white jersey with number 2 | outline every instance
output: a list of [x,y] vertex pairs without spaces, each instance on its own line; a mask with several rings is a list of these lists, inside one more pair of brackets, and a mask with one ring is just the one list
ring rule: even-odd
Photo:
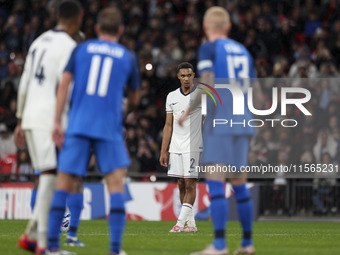
[[179,119],[184,112],[189,106],[191,101],[195,100],[195,97],[199,95],[198,90],[194,88],[190,93],[185,95],[180,88],[176,89],[176,90],[169,93],[166,100],[166,114],[173,113],[173,128],[169,150],[170,153],[186,153],[197,152],[202,151],[202,142],[201,127],[202,121],[201,110],[201,106],[198,107],[192,110],[188,118],[184,122],[182,127],[178,123]]

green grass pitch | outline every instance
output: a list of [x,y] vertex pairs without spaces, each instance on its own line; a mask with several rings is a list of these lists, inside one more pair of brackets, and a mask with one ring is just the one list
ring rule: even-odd
[[[257,251],[257,255],[333,255],[340,254],[340,223],[320,223],[272,222],[256,222],[254,225],[254,238]],[[203,221],[197,222],[199,233],[170,233],[168,232],[175,222],[164,222],[128,221],[123,243],[123,249],[130,255],[182,255],[202,249],[212,241],[213,235],[211,222]],[[63,249],[75,252],[81,255],[102,255],[109,254],[108,249],[108,230],[106,220],[93,220],[91,221],[81,221],[79,229],[79,239],[86,244],[86,248],[72,247],[66,247],[62,246]],[[21,220],[0,220],[0,254],[13,255],[28,255],[29,253],[18,248],[16,244],[20,234],[24,231],[27,221]],[[238,222],[229,222],[227,231],[228,245],[231,254],[238,247],[241,234],[241,230]],[[62,239],[65,240],[65,234]]]

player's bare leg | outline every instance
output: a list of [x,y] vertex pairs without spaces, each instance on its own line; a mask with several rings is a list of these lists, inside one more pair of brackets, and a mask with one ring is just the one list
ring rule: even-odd
[[[188,216],[186,224],[189,220],[190,222],[190,226],[188,225],[183,228],[183,231],[186,232],[197,232],[197,229],[194,218],[194,212],[192,209],[190,213]],[[179,178],[178,181],[178,186],[179,190],[180,198],[181,205],[183,205],[184,198],[186,194],[186,188],[185,179],[183,178]],[[196,191],[196,186],[195,189]]]
[[181,204],[183,204],[184,197],[186,192],[185,187],[185,179],[183,178],[178,178],[178,187],[179,191],[180,199]]
[[[194,210],[191,210],[191,211],[187,219],[187,225],[188,226],[184,227],[184,232],[197,232],[197,229],[194,216],[195,216]],[[183,178],[179,178],[178,180],[178,184],[180,195],[180,200],[182,206],[184,199],[184,198],[186,194],[186,190],[185,179]],[[193,187],[195,194],[193,194],[194,198],[192,204],[193,205],[195,201],[196,195],[196,182],[192,185],[195,187]]]
[[[185,179],[183,178],[178,178],[178,180],[177,180],[179,192],[181,205],[183,206],[183,203],[186,191],[185,186]],[[181,229],[177,224],[169,231],[172,232],[182,232],[184,228],[184,225]]]
[[196,196],[196,179],[192,178],[186,178],[185,181],[185,195],[183,201],[183,203],[188,203],[192,205],[194,204]]
[[[185,179],[185,183],[186,193],[184,199],[185,202],[182,203],[184,203],[186,202],[193,206],[195,202],[196,196],[196,182],[197,180],[193,178],[188,178],[190,179]],[[196,232],[198,231],[196,226],[195,217],[194,219],[195,214],[193,208],[192,208],[188,216],[186,221],[187,225],[188,226],[184,227],[184,232]]]
[[[180,232],[184,231],[184,226],[188,219],[190,214],[192,213],[192,208],[195,201],[196,195],[196,179],[192,178],[186,178],[182,180],[184,180],[184,187],[185,193],[182,201],[181,202],[183,201],[181,211],[176,224],[170,231],[171,232]],[[192,231],[189,232],[197,232],[197,229],[195,223],[195,222],[190,221],[190,222]],[[183,181],[181,181],[181,186],[183,182]]]

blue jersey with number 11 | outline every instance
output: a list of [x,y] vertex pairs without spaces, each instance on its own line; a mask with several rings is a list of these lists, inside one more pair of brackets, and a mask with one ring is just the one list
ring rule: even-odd
[[119,141],[123,140],[122,112],[124,89],[125,85],[134,90],[140,86],[139,70],[137,61],[135,55],[120,44],[97,39],[88,41],[75,48],[65,69],[65,71],[72,73],[74,77],[74,86],[71,101],[71,106],[69,114],[68,127],[66,133],[72,135],[80,135],[91,138],[115,141]]

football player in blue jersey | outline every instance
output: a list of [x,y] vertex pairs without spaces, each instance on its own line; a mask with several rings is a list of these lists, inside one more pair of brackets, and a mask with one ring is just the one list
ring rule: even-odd
[[[216,89],[221,99],[221,105],[207,104],[207,113],[203,132],[204,144],[202,163],[206,166],[212,167],[215,171],[208,171],[206,175],[206,182],[209,188],[211,203],[210,207],[215,235],[213,243],[204,250],[192,254],[199,255],[224,255],[228,254],[228,250],[225,235],[228,212],[228,204],[225,195],[225,181],[226,177],[230,179],[235,195],[237,203],[237,208],[243,231],[243,237],[241,243],[241,247],[233,254],[255,254],[255,250],[252,237],[253,221],[253,205],[251,199],[250,193],[246,186],[246,177],[241,175],[237,177],[229,175],[226,176],[225,171],[216,171],[222,167],[233,166],[237,169],[247,164],[248,150],[250,137],[255,133],[255,128],[239,124],[251,120],[251,113],[246,105],[242,116],[233,114],[233,101],[232,94],[225,89]],[[231,25],[229,16],[225,9],[221,7],[211,7],[205,12],[203,23],[203,27],[208,41],[200,47],[198,55],[198,70],[201,80],[211,84],[217,83],[218,78],[230,79],[243,79],[242,91],[246,91],[245,86],[250,86],[251,82],[250,78],[255,78],[255,71],[252,59],[249,53],[244,46],[237,42],[226,37]],[[239,125],[212,125],[215,119],[232,119]],[[259,84],[252,84],[254,93],[258,98],[261,96]],[[189,109],[182,117],[180,122],[188,115]]]
[[[130,163],[123,136],[122,115],[123,98],[125,85],[128,85],[128,97],[130,106],[134,107],[138,106],[140,81],[138,64],[134,54],[118,43],[119,38],[123,31],[122,16],[117,8],[111,7],[103,10],[99,13],[98,22],[95,28],[98,35],[98,39],[87,41],[77,46],[71,56],[63,74],[57,93],[57,103],[53,139],[61,150],[59,155],[57,183],[51,206],[48,234],[48,254],[60,254],[59,229],[65,210],[66,200],[71,191],[75,176],[82,176],[86,175],[87,164],[90,156],[90,149],[93,148],[100,169],[104,176],[110,195],[110,212],[108,221],[110,232],[110,255],[125,254],[121,249],[121,245],[125,224],[124,186],[123,181],[126,172],[126,168]],[[65,135],[61,125],[61,114],[65,104],[68,88],[73,79],[74,85],[71,101],[68,124]]]

